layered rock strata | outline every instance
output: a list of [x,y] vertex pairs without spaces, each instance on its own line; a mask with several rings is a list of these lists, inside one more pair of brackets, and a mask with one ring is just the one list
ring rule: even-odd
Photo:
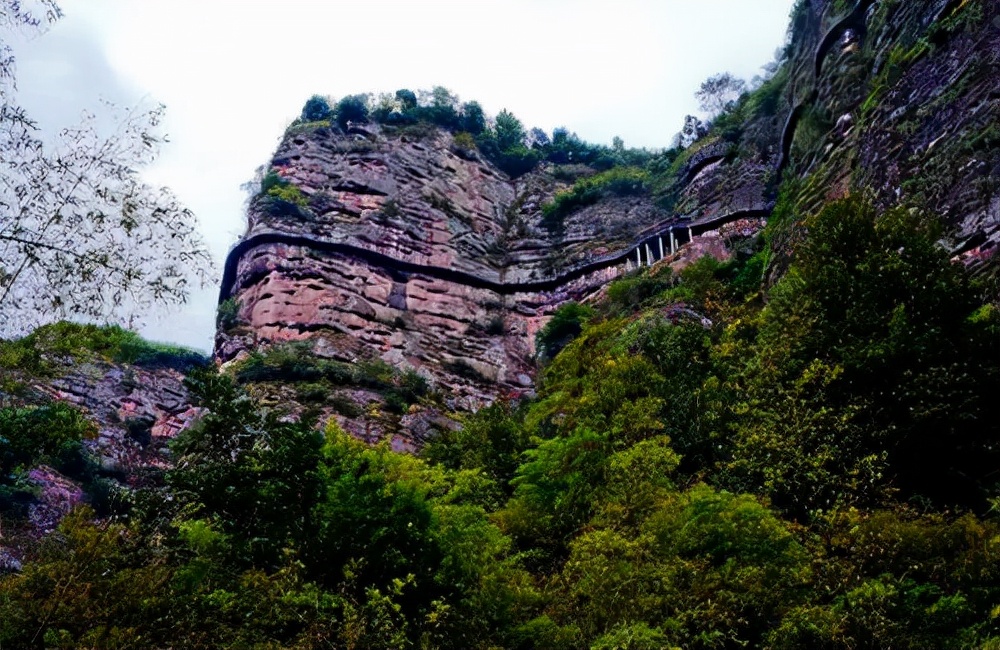
[[248,232],[230,257],[221,297],[238,303],[238,322],[218,335],[216,353],[224,362],[275,343],[307,339],[332,358],[350,361],[374,355],[397,367],[416,369],[438,386],[447,386],[463,409],[494,399],[499,391],[529,391],[534,383],[533,340],[548,314],[566,300],[583,298],[621,272],[629,244],[643,231],[664,226],[670,216],[645,198],[611,198],[570,215],[559,234],[542,227],[541,205],[567,184],[540,170],[513,181],[484,160],[456,149],[450,134],[435,129],[417,136],[373,124],[341,133],[325,128],[287,137],[274,158],[273,167],[308,200],[299,207],[261,197],[250,208]]
[[[740,209],[767,209],[773,207],[779,182],[785,181],[796,220],[816,212],[827,202],[853,193],[865,193],[884,208],[899,204],[923,210],[944,225],[942,244],[971,265],[988,266],[1000,243],[1000,200],[996,180],[1000,175],[1000,144],[996,124],[1000,122],[1000,23],[995,0],[858,0],[854,3],[814,0],[798,3],[792,17],[792,39],[787,46],[788,60],[766,88],[740,107],[729,126],[692,146],[665,197],[671,200],[678,215],[695,223]],[[771,241],[779,254],[791,255],[796,237]]]
[[[83,442],[86,462],[94,462],[96,475],[111,492],[163,485],[163,473],[172,463],[167,445],[178,433],[196,419],[200,409],[193,407],[179,371],[167,368],[147,368],[95,359],[50,358],[51,370],[39,376],[11,369],[4,369],[4,380],[22,386],[23,395],[15,397],[0,392],[0,404],[17,406],[46,404],[54,400],[74,404],[96,427],[96,437]],[[0,532],[0,572],[18,568],[23,549],[35,543],[38,538],[53,531],[64,516],[75,506],[93,501],[80,481],[64,475],[46,464],[27,469],[23,480],[34,489],[34,497],[25,505],[27,518],[5,522],[6,528]]]
[[586,297],[633,264],[649,265],[696,236],[706,238],[699,247],[714,250],[727,231],[757,231],[775,206],[780,186],[786,194],[782,226],[771,236],[775,277],[794,251],[801,221],[831,200],[862,191],[884,207],[902,203],[940,216],[946,229],[941,243],[970,264],[989,266],[1000,241],[1000,196],[994,180],[1000,176],[1000,95],[995,91],[1000,55],[1000,29],[994,0],[856,0],[807,0],[796,4],[785,63],[775,77],[729,114],[718,119],[713,133],[680,154],[653,197],[606,199],[570,214],[558,233],[543,228],[541,206],[569,184],[543,168],[514,181],[434,127],[356,126],[345,131],[307,126],[287,134],[270,165],[293,190],[289,202],[261,196],[250,205],[247,232],[228,260],[221,296],[235,315],[217,334],[216,356],[225,363],[287,341],[310,341],[316,354],[346,361],[377,357],[396,367],[414,369],[452,395],[448,407],[473,408],[503,393],[531,390],[533,336],[561,302]]

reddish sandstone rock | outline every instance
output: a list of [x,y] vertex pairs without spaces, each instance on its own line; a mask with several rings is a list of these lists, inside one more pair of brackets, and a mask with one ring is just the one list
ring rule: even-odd
[[[310,200],[307,208],[296,208],[262,197],[250,204],[247,241],[277,233],[301,239],[266,242],[244,250],[232,263],[232,285],[222,289],[238,303],[236,322],[218,332],[215,355],[226,363],[286,342],[309,341],[315,355],[348,362],[378,357],[398,369],[418,371],[442,397],[441,409],[430,409],[425,417],[335,416],[342,427],[365,440],[398,435],[397,447],[414,448],[434,429],[455,425],[443,415],[450,410],[472,410],[492,401],[499,393],[530,393],[534,375],[534,337],[549,315],[566,300],[582,299],[624,271],[624,266],[601,268],[530,292],[505,289],[519,284],[549,282],[610,252],[627,250],[638,235],[667,221],[668,215],[645,198],[609,198],[571,214],[558,233],[542,225],[542,205],[567,185],[542,168],[514,181],[480,157],[456,154],[450,133],[434,129],[421,139],[377,124],[343,133],[327,128],[286,137],[271,165]],[[366,412],[382,401],[377,392],[363,391],[351,399]]]

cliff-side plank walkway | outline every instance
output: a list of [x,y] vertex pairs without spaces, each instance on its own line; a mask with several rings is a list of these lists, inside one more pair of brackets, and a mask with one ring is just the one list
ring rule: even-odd
[[[230,251],[226,260],[219,298],[220,303],[236,293],[237,267],[240,259],[249,252],[260,247],[277,244],[301,247],[328,254],[349,256],[390,271],[405,274],[418,274],[492,291],[502,295],[550,292],[584,276],[615,266],[626,265],[647,266],[675,252],[679,246],[690,241],[693,237],[740,219],[769,217],[770,209],[751,209],[737,211],[699,222],[676,222],[641,236],[633,245],[618,252],[602,256],[548,278],[529,282],[498,282],[455,269],[418,264],[401,260],[369,249],[310,236],[271,232],[256,234],[240,241]],[[846,29],[853,28],[863,29],[865,13],[876,0],[858,0],[853,9],[827,31],[814,52],[814,87],[806,99],[793,107],[786,120],[782,134],[781,151],[777,167],[779,175],[788,162],[792,140],[799,121],[807,106],[816,100],[816,87],[824,59]],[[689,176],[710,163],[721,160],[724,156],[709,156],[698,165],[698,170],[689,170]]]
[[271,232],[256,234],[240,241],[231,249],[227,257],[219,297],[220,302],[232,297],[237,290],[237,267],[240,259],[254,249],[275,244],[300,247],[323,253],[353,257],[387,270],[405,274],[417,274],[440,279],[476,288],[486,289],[502,295],[550,292],[584,276],[611,267],[635,262],[636,266],[648,266],[677,250],[679,246],[690,241],[693,237],[739,219],[767,218],[769,210],[758,209],[736,211],[719,217],[694,223],[673,223],[641,238],[623,251],[602,256],[545,279],[526,282],[500,282],[455,269],[413,263],[365,248],[306,235]]

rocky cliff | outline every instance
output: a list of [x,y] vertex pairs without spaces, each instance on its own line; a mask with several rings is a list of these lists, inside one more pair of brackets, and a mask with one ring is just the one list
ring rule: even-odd
[[[298,204],[262,195],[250,205],[247,234],[229,258],[221,299],[235,301],[235,317],[218,333],[216,354],[224,363],[277,343],[309,340],[315,354],[345,363],[377,358],[397,368],[419,372],[434,387],[447,389],[449,409],[469,410],[504,393],[531,391],[534,376],[533,337],[555,307],[570,299],[582,299],[619,274],[625,261],[620,255],[642,231],[662,228],[672,217],[646,197],[615,197],[572,213],[557,233],[543,225],[541,206],[568,185],[543,168],[513,180],[475,152],[460,150],[450,133],[433,127],[420,131],[368,124],[343,131],[324,126],[287,135],[276,153],[271,166],[305,198]],[[354,395],[361,408],[377,395]]]
[[926,0],[916,2],[861,0],[854,2],[815,0],[798,3],[793,13],[789,57],[775,77],[742,100],[711,135],[693,146],[665,194],[680,215],[697,219],[748,206],[774,206],[780,184],[786,202],[781,215],[788,229],[772,240],[779,255],[793,255],[794,228],[829,200],[863,192],[884,208],[901,204],[940,218],[943,228],[942,244],[971,264],[981,265],[995,254],[1000,235],[1000,215],[996,182],[1000,153],[996,127],[1000,112],[1000,94],[996,83],[1000,53],[1000,22],[995,17],[998,4],[990,0],[968,1]]
[[[134,489],[160,487],[171,461],[167,443],[198,417],[199,409],[193,406],[183,382],[186,372],[208,361],[198,353],[153,346],[120,329],[61,323],[40,328],[29,336],[14,342],[0,341],[0,466],[7,472],[0,477],[0,572],[18,566],[24,548],[31,548],[41,536],[52,532],[64,515],[80,504],[88,503],[102,516],[112,511],[126,512]],[[47,436],[64,441],[54,446],[47,443],[27,453],[22,447],[32,425],[40,425]],[[83,425],[86,430],[82,442],[67,434]],[[72,408],[61,412],[45,411],[53,405],[68,405]],[[77,412],[81,420],[68,416]],[[144,347],[137,353],[136,343]]]
[[[992,1],[813,0],[796,5],[785,62],[776,75],[717,119],[710,133],[683,152],[667,152],[656,169],[652,192],[641,196],[609,196],[569,214],[558,229],[545,222],[542,206],[571,186],[572,177],[597,173],[581,166],[545,164],[512,179],[449,131],[426,125],[307,123],[289,130],[269,166],[289,193],[262,194],[249,204],[247,231],[228,259],[221,295],[226,313],[216,339],[218,360],[240,363],[290,342],[307,342],[300,354],[348,364],[377,361],[421,376],[440,397],[437,408],[403,404],[396,418],[384,422],[385,386],[399,385],[399,379],[384,379],[382,388],[323,380],[317,391],[328,390],[341,409],[319,399],[321,409],[358,435],[373,439],[394,432],[403,446],[414,445],[444,422],[443,413],[474,408],[501,395],[531,391],[535,369],[533,342],[536,332],[560,303],[585,298],[634,265],[650,265],[695,238],[703,249],[726,255],[719,234],[752,236],[781,199],[770,239],[776,274],[794,250],[798,225],[827,201],[853,193],[867,193],[881,206],[904,204],[939,216],[944,226],[942,244],[970,263],[986,264],[1000,239],[1000,195],[998,189],[1000,95],[996,86],[1000,34]],[[272,386],[274,398],[299,405],[301,394]]]
[[[349,432],[370,442],[389,437],[398,449],[414,450],[438,431],[460,426],[461,414],[500,397],[531,393],[535,379],[534,337],[556,308],[569,300],[585,300],[637,266],[689,262],[703,254],[728,257],[735,241],[752,242],[767,220],[772,278],[780,274],[811,216],[832,199],[863,192],[881,207],[905,205],[941,219],[941,242],[961,263],[996,274],[1000,221],[1000,22],[994,0],[804,0],[796,5],[786,59],[776,75],[716,119],[711,132],[683,151],[668,151],[650,161],[648,191],[624,196],[606,193],[567,212],[555,226],[543,208],[581,179],[594,178],[599,169],[570,161],[546,162],[513,179],[455,131],[422,124],[304,122],[289,129],[268,167],[278,192],[263,191],[249,204],[247,230],[226,260],[215,357],[261,400],[294,414],[334,418]],[[80,357],[43,350],[48,369],[41,374],[0,363],[0,407],[36,406],[55,400],[75,404],[94,422],[97,435],[85,443],[96,477],[122,487],[156,484],[169,461],[166,442],[195,416],[177,370],[123,363],[92,353]],[[88,497],[82,481],[43,465],[25,472],[29,537],[51,529],[64,511]]]

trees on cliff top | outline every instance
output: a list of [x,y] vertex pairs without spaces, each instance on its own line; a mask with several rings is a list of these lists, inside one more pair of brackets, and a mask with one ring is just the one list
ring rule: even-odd
[[[212,263],[193,216],[166,187],[152,187],[141,179],[138,170],[154,160],[163,137],[158,130],[165,110],[161,105],[124,110],[108,106],[117,123],[111,130],[87,112],[78,126],[63,129],[52,143],[43,140],[37,125],[16,100],[15,55],[6,41],[0,43],[0,149],[3,153],[4,171],[0,179],[0,335],[19,334],[40,323],[64,318],[119,321],[134,325],[154,306],[185,303],[193,281],[206,281]],[[40,31],[62,15],[56,2],[48,0],[26,3],[15,0],[0,0],[0,35],[21,31]]]
[[458,96],[440,85],[429,90],[400,89],[393,93],[349,95],[338,101],[315,95],[306,101],[299,119],[291,127],[300,128],[305,123],[331,123],[345,130],[348,122],[357,123],[372,121],[395,127],[405,127],[427,122],[460,136],[463,142],[473,141],[480,154],[513,178],[532,170],[541,162],[590,165],[599,171],[622,165],[643,165],[656,154],[645,149],[626,148],[619,137],[612,146],[589,144],[563,127],[555,129],[551,138],[540,128],[529,129],[509,110],[503,109],[495,117],[489,118],[477,101],[461,102]]

